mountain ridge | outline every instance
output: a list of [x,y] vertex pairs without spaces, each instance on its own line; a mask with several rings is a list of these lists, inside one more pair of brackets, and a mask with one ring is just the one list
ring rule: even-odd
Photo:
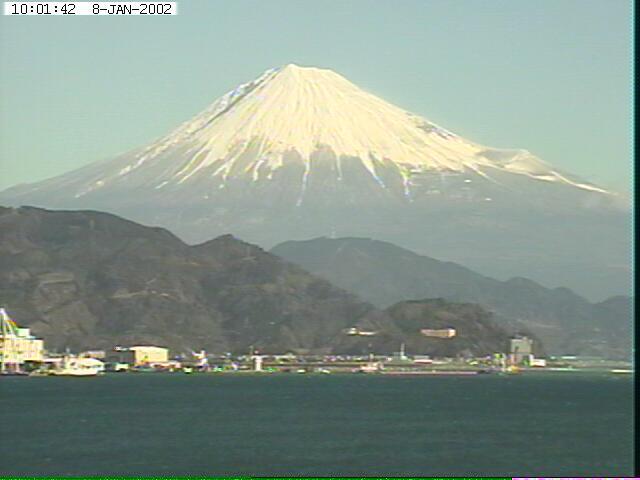
[[631,298],[619,296],[597,303],[592,303],[565,287],[547,288],[527,278],[516,277],[502,281],[479,274],[472,270],[452,262],[444,262],[418,254],[389,243],[365,238],[351,238],[331,239],[326,237],[307,241],[285,242],[273,248],[271,252],[294,263],[342,288],[351,291],[380,308],[389,308],[397,302],[416,299],[441,297],[453,302],[469,302],[481,305],[494,313],[496,321],[514,328],[525,328],[540,337],[548,353],[557,354],[579,353],[583,354],[610,355],[628,358],[631,350]]
[[493,148],[470,141],[437,124],[395,106],[363,90],[333,71],[289,65],[271,70],[219,97],[213,104],[157,141],[109,160],[97,162],[48,180],[0,191],[0,202],[12,206],[29,205],[60,209],[90,209],[110,212],[138,222],[166,227],[188,243],[198,243],[228,232],[267,249],[285,240],[303,240],[323,235],[375,237],[412,250],[461,263],[493,277],[526,276],[547,284],[567,285],[587,295],[620,294],[629,290],[630,223],[628,209],[622,205],[621,197],[551,166],[526,150]]
[[[319,353],[360,351],[362,346],[346,337],[343,330],[355,325],[376,324],[385,330],[378,347],[392,349],[406,339],[422,349],[430,346],[416,340],[416,334],[397,327],[391,313],[376,308],[353,295],[256,246],[241,241],[231,235],[224,235],[195,246],[189,246],[165,229],[146,227],[107,213],[88,211],[51,211],[32,207],[0,208],[0,302],[20,325],[30,327],[35,335],[44,337],[47,347],[53,350],[110,349],[114,346],[141,343],[166,345],[175,352],[205,349],[214,352],[245,353],[251,345],[267,353]],[[474,322],[490,320],[490,314],[478,306],[459,307],[448,302],[428,311],[434,314],[451,310],[449,317],[465,333],[466,343],[449,345],[447,354],[456,355],[462,349],[481,354],[504,350],[505,329],[493,324],[483,330],[482,342],[475,343],[465,332],[474,330]],[[429,326],[429,318],[423,318],[424,328]]]

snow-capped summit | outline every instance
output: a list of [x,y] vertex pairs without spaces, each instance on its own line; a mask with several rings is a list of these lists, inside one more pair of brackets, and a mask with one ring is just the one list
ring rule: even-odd
[[250,176],[254,181],[271,177],[274,171],[284,166],[294,153],[303,160],[306,175],[310,173],[314,152],[331,152],[331,158],[337,178],[341,177],[341,158],[357,158],[374,178],[379,180],[380,163],[388,161],[396,165],[406,187],[410,188],[410,177],[416,170],[458,172],[472,171],[482,174],[482,168],[495,168],[545,181],[562,182],[593,191],[605,192],[592,185],[571,180],[524,150],[496,150],[468,141],[435,124],[395,106],[363,90],[331,70],[289,64],[281,68],[269,70],[253,81],[243,84],[219,98],[210,107],[163,138],[137,153],[128,164],[117,172],[110,172],[94,186],[101,188],[138,168],[170,158],[155,187],[160,188],[171,183],[183,183],[205,171],[208,176],[219,177],[224,181],[231,176]]
[[[522,258],[538,268],[547,260],[557,269],[547,246],[553,245],[558,255],[576,255],[576,242],[586,248],[584,229],[576,239],[557,226],[567,225],[566,216],[599,213],[617,201],[616,195],[555,168],[525,150],[490,148],[461,137],[431,121],[407,111],[365,91],[332,70],[290,64],[267,71],[218,98],[208,108],[152,144],[107,161],[99,162],[37,184],[14,187],[0,194],[0,202],[63,208],[90,208],[109,211],[142,222],[165,226],[189,241],[202,241],[223,233],[230,233],[268,247],[280,241],[324,235],[356,235],[388,240],[429,255],[457,261],[493,275],[519,275],[541,279],[558,277],[542,271],[538,276],[519,263]],[[497,270],[494,252],[501,258]]]

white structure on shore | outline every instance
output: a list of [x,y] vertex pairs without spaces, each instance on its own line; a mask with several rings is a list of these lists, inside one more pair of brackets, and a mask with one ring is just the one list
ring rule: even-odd
[[252,361],[253,370],[257,372],[263,371],[263,365],[262,367],[263,361],[263,356],[259,355],[252,355],[251,359]]

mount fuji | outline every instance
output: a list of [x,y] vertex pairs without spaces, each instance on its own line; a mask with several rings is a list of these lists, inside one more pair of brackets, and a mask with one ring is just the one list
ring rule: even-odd
[[167,227],[188,242],[200,242],[228,232],[267,248],[286,240],[299,240],[322,236],[359,236],[385,240],[436,258],[454,261],[496,277],[526,276],[551,286],[568,286],[593,298],[628,292],[630,281],[630,213],[621,196],[553,167],[526,150],[492,148],[469,141],[434,123],[395,106],[363,90],[331,70],[290,65],[265,71],[261,76],[230,91],[192,119],[150,145],[35,184],[15,186],[0,193],[0,203],[13,206],[28,205],[67,209],[93,209],[111,212],[139,222]]

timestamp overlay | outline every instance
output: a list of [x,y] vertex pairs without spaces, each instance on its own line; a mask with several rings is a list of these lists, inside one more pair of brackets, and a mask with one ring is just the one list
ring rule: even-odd
[[16,15],[20,16],[31,15],[37,15],[41,16],[46,15],[175,15],[178,13],[177,2],[69,2],[49,1],[39,2],[12,2],[4,1],[4,15]]

